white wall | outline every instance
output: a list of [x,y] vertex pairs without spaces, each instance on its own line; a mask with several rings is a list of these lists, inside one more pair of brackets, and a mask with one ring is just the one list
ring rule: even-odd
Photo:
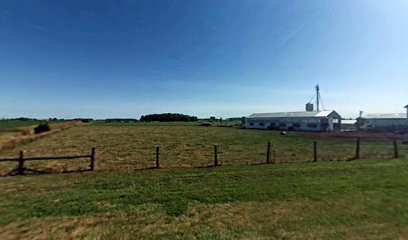
[[[291,118],[268,118],[270,119],[267,118],[263,119],[245,119],[245,128],[254,129],[268,129],[271,123],[275,123],[277,122],[284,123],[287,125],[284,127],[280,127],[281,130],[287,130],[291,127],[292,127],[294,123],[296,123],[300,124],[300,127],[295,127],[294,130],[297,131],[313,131],[318,132],[322,131],[321,124],[325,119],[326,118],[295,118],[297,119]],[[309,127],[308,124],[309,122],[313,122],[317,124],[317,128]],[[253,125],[249,124],[253,122]],[[260,124],[263,123],[263,125]]]
[[364,122],[366,126],[371,125],[375,127],[386,127],[384,128],[391,127],[408,127],[408,119],[364,119]]

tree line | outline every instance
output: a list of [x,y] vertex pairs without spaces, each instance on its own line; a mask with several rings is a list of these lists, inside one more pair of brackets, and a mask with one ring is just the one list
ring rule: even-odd
[[175,113],[163,113],[161,114],[150,114],[141,116],[140,121],[144,121],[148,122],[150,121],[169,122],[177,121],[186,122],[191,122],[196,121],[199,119],[195,116],[191,116],[183,114]]
[[[184,114],[176,113],[164,113],[160,114],[154,114],[142,115],[139,120],[131,118],[110,118],[102,120],[102,119],[98,121],[104,121],[108,123],[121,122],[136,122],[140,121],[147,122],[153,121],[164,122],[191,122],[198,121],[198,118],[196,116],[192,116]],[[83,118],[65,119],[51,118],[44,120],[43,118],[42,120],[31,118],[19,117],[21,118],[9,119],[3,119],[6,120],[31,121],[46,121],[50,122],[57,121],[70,121],[74,120],[75,121],[90,122],[95,121],[94,119],[90,118]]]

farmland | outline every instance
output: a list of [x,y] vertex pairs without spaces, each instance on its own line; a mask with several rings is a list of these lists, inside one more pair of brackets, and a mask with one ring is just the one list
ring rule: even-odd
[[13,120],[0,120],[0,137],[11,136],[26,133],[29,128],[34,125],[38,124],[38,121],[32,120],[25,121]]
[[[17,176],[0,178],[0,239],[35,238],[99,238],[103,239],[124,238],[182,238],[186,239],[283,238],[402,238],[408,236],[408,190],[408,145],[399,145],[401,158],[397,160],[393,159],[391,139],[362,139],[361,152],[362,160],[348,161],[354,156],[355,136],[348,138],[331,137],[326,139],[321,135],[290,132],[287,136],[281,136],[279,132],[218,127],[204,127],[197,124],[149,123],[109,124],[96,123],[80,125],[0,151],[0,157],[14,156],[23,148],[28,156],[51,156],[87,153],[93,145],[97,148],[96,172]],[[88,162],[80,160],[66,162],[40,161],[26,164],[31,167],[55,171],[85,169]],[[224,166],[216,168],[209,167],[213,162],[213,144],[218,144],[220,160]],[[266,144],[270,140],[272,144],[272,155],[276,164],[264,164],[266,156]],[[160,146],[162,169],[153,170],[156,146]],[[313,158],[312,142],[318,140],[319,162],[309,163]],[[15,163],[1,163],[0,171],[7,171],[15,167]]]
[[25,121],[17,120],[0,120],[0,129],[14,129],[20,127],[32,126],[38,124],[39,122],[40,121],[34,120],[29,120]]
[[[96,170],[115,170],[122,171],[126,170],[145,169],[154,166],[155,152],[155,147],[160,146],[161,167],[166,168],[191,167],[209,166],[213,163],[213,144],[219,144],[219,159],[223,165],[247,165],[263,163],[266,158],[266,145],[269,140],[272,144],[272,156],[275,162],[304,162],[313,160],[313,144],[314,136],[303,137],[303,133],[292,132],[286,136],[281,136],[278,131],[251,130],[219,127],[203,127],[193,123],[184,124],[164,123],[155,123],[109,124],[98,123],[94,124],[86,124],[60,132],[14,148],[5,149],[0,152],[1,156],[13,157],[17,155],[19,150],[25,150],[27,156],[47,156],[80,154],[89,152],[92,146],[97,147],[97,155]],[[319,161],[342,161],[350,159],[354,156],[355,146],[355,137],[347,139],[329,139],[319,140]],[[382,159],[392,158],[393,145],[391,140],[382,140],[362,139],[361,158]],[[56,163],[36,162],[37,167],[52,167],[58,170],[58,164],[67,169],[73,170],[77,167],[87,167],[76,162],[70,163]],[[408,155],[408,145],[400,145],[401,155]],[[319,133],[315,137],[319,137]]]
[[41,134],[34,134],[34,128],[43,121],[33,120],[23,120],[25,121],[17,120],[0,120],[0,150],[5,148],[12,149],[18,145],[29,142],[48,134],[57,132],[71,127],[72,126],[80,124],[80,122],[76,121],[53,121],[49,123],[52,131]]

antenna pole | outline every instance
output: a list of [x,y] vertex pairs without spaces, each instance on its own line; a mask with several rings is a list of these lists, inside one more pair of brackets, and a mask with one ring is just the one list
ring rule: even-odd
[[320,98],[319,100],[320,96],[319,89],[319,85],[316,85],[316,110],[319,111],[319,102]]

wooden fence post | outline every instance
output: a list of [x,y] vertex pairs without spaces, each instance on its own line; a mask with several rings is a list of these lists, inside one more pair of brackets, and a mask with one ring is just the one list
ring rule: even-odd
[[18,168],[18,174],[24,174],[24,152],[21,150],[19,153]]
[[314,160],[312,161],[317,162],[318,158],[317,147],[317,143],[315,140],[313,143],[314,156]]
[[94,165],[96,157],[96,148],[94,147],[92,147],[91,152],[90,160],[90,164],[89,166],[91,171],[95,170],[94,169]]
[[393,140],[394,152],[394,158],[399,158],[398,148],[397,141],[396,139]]
[[268,141],[267,146],[267,150],[266,163],[268,163],[268,165],[271,161],[271,145],[270,141]]
[[160,168],[160,156],[159,158],[160,152],[160,148],[158,145],[156,148],[156,166],[154,167],[159,168]]
[[216,143],[214,146],[214,166],[219,166],[218,159],[218,146]]
[[356,159],[360,159],[360,143],[361,139],[359,138],[357,138],[356,143],[355,160]]

